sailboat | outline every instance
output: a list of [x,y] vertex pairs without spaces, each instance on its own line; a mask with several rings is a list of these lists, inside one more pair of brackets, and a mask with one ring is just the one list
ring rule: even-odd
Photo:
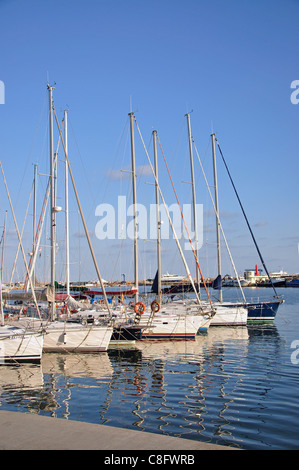
[[[213,285],[214,289],[220,289],[220,303],[213,302],[213,306],[215,310],[215,315],[212,317],[210,325],[213,326],[235,326],[246,325],[247,321],[247,309],[243,306],[236,305],[229,308],[222,304],[222,292],[220,287],[221,279],[221,267],[220,244],[220,234],[219,229],[218,216],[216,216],[216,222],[218,265],[218,275]],[[195,185],[194,178],[193,161],[192,142],[193,140],[191,132],[190,113],[186,114],[187,121],[189,144],[192,189],[193,197],[193,209],[195,241],[197,244],[197,238],[196,229],[197,231],[196,214]],[[215,182],[215,206],[216,214],[218,214],[218,205],[217,182]],[[196,277],[198,282],[198,252],[196,251],[195,255],[196,267]],[[216,173],[213,174],[216,178]]]
[[41,361],[43,346],[43,333],[30,330],[11,325],[6,325],[1,322],[0,331],[0,364],[10,363],[29,362],[38,363]]
[[0,364],[26,362],[40,362],[42,356],[43,342],[44,335],[41,330],[37,332],[33,330],[25,328],[21,328],[13,325],[5,324],[4,319],[2,296],[2,283],[0,282],[1,323],[0,328]]
[[[40,328],[36,331],[30,329],[8,324],[5,323],[3,306],[2,285],[2,268],[0,271],[0,317],[1,321],[0,326],[0,364],[26,362],[40,362],[42,355],[43,341],[44,335]],[[5,186],[7,187],[1,162],[0,161],[1,170],[3,175]],[[13,215],[18,235],[20,237],[16,222],[15,216],[13,211]],[[25,264],[26,262],[24,251],[22,246]],[[11,200],[8,192],[9,201],[11,205]]]
[[[209,326],[211,318],[214,313],[212,308],[203,308],[199,300],[190,304],[183,301],[170,302],[163,304],[161,296],[161,269],[160,236],[159,201],[159,193],[160,195],[170,224],[189,279],[194,287],[193,281],[186,261],[182,251],[158,182],[157,149],[156,141],[157,131],[153,131],[155,166],[155,171],[145,147],[144,148],[155,180],[156,192],[157,222],[158,284],[158,297],[146,308],[144,303],[138,301],[138,292],[136,293],[135,302],[136,321],[141,328],[142,334],[142,338],[153,339],[185,339],[194,338],[199,331],[207,330]],[[133,204],[136,208],[135,163],[134,136],[133,126],[134,122],[134,113],[130,113],[131,144],[132,156],[133,194]],[[135,286],[138,287],[138,265],[137,228],[137,217],[135,211],[134,216],[135,227],[134,248],[134,258]],[[144,144],[138,125],[136,123],[141,139]]]
[[[217,174],[216,167],[215,142],[216,142],[230,180],[239,203],[246,222],[264,268],[267,274],[275,294],[275,299],[268,301],[258,301],[248,302],[245,297],[240,280],[231,256],[220,222],[218,203],[218,196],[215,197],[215,203],[214,207],[216,216],[217,231],[221,228],[223,237],[225,241],[235,273],[236,277],[243,299],[243,301],[237,302],[223,302],[222,295],[219,298],[219,303],[223,306],[231,308],[242,307],[246,308],[248,312],[247,319],[247,323],[259,321],[273,321],[277,313],[280,304],[284,302],[277,294],[275,287],[269,274],[253,233],[243,207],[238,194],[230,173],[222,152],[219,143],[214,134],[211,135],[212,141],[214,171],[214,177],[215,193],[217,196]],[[217,238],[218,256],[218,264],[220,261],[220,248],[219,233]]]
[[[43,352],[96,352],[107,351],[113,330],[113,328],[108,324],[104,326],[86,323],[69,323],[66,321],[60,321],[56,319],[55,285],[55,256],[56,234],[56,214],[59,210],[56,204],[54,181],[55,162],[53,152],[53,111],[55,116],[61,142],[63,146],[66,160],[76,196],[79,209],[93,259],[95,263],[100,282],[104,291],[104,286],[95,259],[85,221],[75,185],[69,162],[67,148],[58,122],[53,101],[52,94],[54,88],[48,85],[49,99],[49,116],[50,138],[50,214],[51,240],[51,297],[48,297],[49,307],[47,320],[41,320],[41,324],[45,332],[43,348]],[[39,320],[34,318],[24,317],[18,320],[32,327],[37,327]],[[35,246],[36,251],[39,246]]]
[[[227,307],[213,301],[212,308],[213,306],[213,314],[210,318],[209,322],[209,326],[229,326],[233,325],[235,326],[246,325],[247,321],[247,310],[244,306]],[[195,247],[193,250],[195,261],[196,277],[195,292],[198,297],[200,293],[200,277],[209,298],[209,295],[200,269],[198,260],[197,237],[196,203],[193,160],[192,141],[190,118],[190,114],[186,113],[187,121],[189,143],[190,161],[191,174],[192,196],[193,218]],[[180,304],[189,309],[194,309],[196,305],[200,305],[202,310],[208,310],[211,305],[207,302],[202,300],[186,299],[173,301],[170,305],[179,307],[177,306]],[[152,291],[156,292],[157,288],[157,275],[153,282]],[[219,280],[219,275],[215,283],[214,288],[218,288],[216,285]],[[189,293],[193,289],[188,289]],[[186,230],[188,234],[188,231],[185,223]],[[191,242],[190,237],[189,236],[190,244]]]

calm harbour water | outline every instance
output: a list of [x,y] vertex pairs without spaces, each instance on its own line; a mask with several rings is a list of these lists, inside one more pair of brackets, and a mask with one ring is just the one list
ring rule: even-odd
[[[151,432],[231,446],[243,449],[299,449],[299,362],[294,343],[297,339],[299,348],[299,288],[279,288],[278,293],[284,296],[285,302],[279,309],[275,321],[269,325],[238,327],[211,327],[205,335],[198,336],[196,341],[162,342],[136,342],[134,347],[110,350],[106,353],[86,355],[66,354],[44,354],[40,365],[4,366],[0,367],[0,410],[17,411]],[[272,297],[272,289],[245,289],[246,298],[268,299]],[[224,293],[231,298],[235,290],[227,288]]]

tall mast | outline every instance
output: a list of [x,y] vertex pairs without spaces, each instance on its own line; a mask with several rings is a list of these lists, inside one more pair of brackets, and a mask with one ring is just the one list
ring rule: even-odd
[[60,127],[58,121],[54,106],[53,107],[54,115],[62,144],[64,149],[65,156],[67,161],[69,174],[71,179],[79,210],[86,237],[87,239],[90,251],[94,264],[102,290],[105,304],[107,308],[110,319],[112,316],[107,297],[103,281],[99,270],[89,234],[84,216],[79,198],[74,179],[71,169],[64,141]]
[[[68,164],[65,156],[65,254],[66,260],[65,258],[66,264],[66,291],[68,296],[70,294],[70,290],[69,283],[70,282],[69,275],[69,219],[68,196]],[[67,109],[64,112],[64,139],[66,154],[68,154],[68,137],[67,130],[68,132],[67,125]]]
[[[37,164],[35,164],[34,167],[34,173],[33,198],[33,247],[32,252],[34,256],[34,254],[36,247],[36,239],[35,241],[36,235],[36,202],[37,190],[36,192],[37,184]],[[35,275],[34,270],[33,268],[32,275],[32,281],[34,287],[35,285]]]
[[[192,139],[190,119],[190,113],[186,113],[187,121],[188,132],[189,144],[190,161],[191,175],[192,194],[193,212],[194,234],[195,255],[198,261],[198,246],[197,225],[196,202],[196,197],[194,177],[193,153],[192,144]],[[198,287],[198,292],[200,289],[200,279],[198,265],[197,260],[195,264],[196,276],[196,280]]]
[[[149,165],[155,178],[156,183],[158,187],[160,196],[166,212],[172,231],[176,241],[177,246],[183,261],[187,276],[194,290],[197,302],[200,304],[200,299],[197,291],[195,287],[194,282],[192,277],[184,255],[178,239],[173,223],[169,213],[169,211],[164,199],[160,186],[156,178],[155,172],[150,159],[139,128],[137,122],[136,125],[144,148],[149,164]],[[210,299],[209,299],[211,306],[212,306]]]
[[135,157],[134,134],[134,112],[129,112],[130,120],[131,145],[132,169],[132,177],[133,199],[133,206],[134,228],[134,274],[135,286],[137,290],[135,297],[135,302],[138,303],[138,244],[137,237],[138,233],[137,212],[137,207],[136,176]]
[[6,226],[7,210],[5,213],[4,227],[3,231],[2,246],[2,256],[0,274],[0,312],[1,322],[1,326],[4,326],[5,322],[4,321],[4,313],[3,306],[2,289],[3,275],[4,255],[4,250],[5,236]]
[[[220,232],[219,210],[218,197],[218,193],[217,172],[216,163],[215,142],[215,133],[211,134],[212,144],[213,164],[214,174],[214,178],[215,200],[215,205],[216,221],[216,225],[217,247],[217,253],[218,271],[218,275],[221,275],[221,255]],[[223,301],[222,290],[220,287],[219,292],[219,301],[221,302]]]
[[1,282],[3,282],[3,278],[4,260],[4,254],[5,242],[6,228],[7,210],[5,212],[4,225],[3,229],[2,244],[1,268]]
[[154,154],[155,181],[156,208],[157,231],[157,252],[158,274],[157,276],[158,280],[158,300],[161,305],[161,226],[159,206],[159,199],[158,176],[158,170],[157,147],[157,132],[155,129],[153,132]]
[[3,326],[4,326],[4,313],[3,306],[2,289],[2,280],[1,269],[0,272],[0,325]]
[[54,175],[54,166],[53,143],[53,103],[52,92],[54,88],[48,85],[49,97],[49,124],[50,136],[49,140],[50,146],[50,223],[51,245],[51,285],[53,296],[53,300],[51,303],[51,312],[50,316],[52,320],[54,320],[55,314],[55,241],[56,214],[54,209],[55,205],[55,198]]
[[37,311],[39,318],[41,319],[38,305],[36,299],[35,291],[33,287],[31,277],[29,274],[28,263],[27,265],[26,257],[21,238],[16,219],[12,204],[5,177],[4,172],[2,165],[0,160],[0,166],[3,178],[4,184],[6,189],[7,195],[11,209],[14,221],[14,222],[18,237],[19,245],[21,249],[25,266],[26,270],[26,273],[29,279],[32,295]]

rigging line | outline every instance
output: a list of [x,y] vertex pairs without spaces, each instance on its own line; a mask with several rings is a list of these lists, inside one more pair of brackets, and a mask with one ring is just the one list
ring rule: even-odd
[[175,195],[178,204],[180,209],[182,219],[187,233],[188,237],[196,263],[200,273],[201,279],[204,285],[205,290],[207,294],[210,303],[212,306],[212,301],[211,301],[203,275],[201,270],[195,250],[193,246],[191,238],[187,227],[179,201],[173,182],[166,160],[161,144],[160,140],[158,135],[158,139],[160,147],[163,157],[167,170]]
[[[121,234],[121,238],[119,238],[121,241],[118,248],[118,253],[114,260],[114,265],[112,273],[110,276],[110,279],[113,280],[114,276],[118,267],[119,261],[121,257],[124,247],[126,232],[126,227],[122,226],[120,232],[118,226],[118,238]],[[126,150],[129,138],[129,133],[130,135],[128,124],[129,120],[127,118],[123,128],[119,140],[117,147],[120,147],[120,142],[123,140],[125,144],[125,147],[122,154],[121,164],[120,168],[125,167],[124,162]],[[129,179],[126,172],[121,174],[121,177],[119,178],[121,187],[120,190],[120,196],[122,192],[123,183],[124,179]],[[128,188],[127,188],[125,197],[130,200],[132,197],[132,188],[130,184]],[[114,161],[112,165],[112,171],[115,167],[116,161],[116,155]],[[117,150],[117,154],[121,155],[119,150]],[[108,175],[107,182],[109,178]],[[107,171],[106,174],[107,176]]]
[[244,302],[246,302],[246,300],[240,281],[234,262],[227,242],[223,229],[220,219],[219,214],[216,210],[216,207],[211,193],[205,173],[199,155],[197,148],[193,139],[193,143],[199,163],[204,177],[209,194],[212,202],[215,214],[217,218],[217,223],[219,224],[224,241],[228,252],[229,257],[233,267],[237,280],[240,289]]
[[[51,179],[49,176],[42,207],[36,232],[34,235],[34,242],[35,248],[30,258],[28,265],[30,276],[32,276],[33,268],[35,264],[38,251],[40,242],[41,232],[43,225],[44,221],[45,211],[47,207],[50,188],[50,183]],[[54,166],[56,176],[55,177],[57,180],[57,175],[58,157],[60,142],[60,135],[59,137],[56,152],[54,157],[54,161],[53,168]],[[29,285],[28,284],[28,274],[26,274],[24,285],[24,291],[28,289]],[[61,130],[63,125],[63,121],[61,124]]]
[[30,285],[33,298],[38,314],[40,321],[41,319],[40,311],[38,306],[34,289],[32,282],[31,276],[29,274],[28,266],[22,242],[15,215],[7,185],[1,161],[0,162],[0,166],[3,178],[4,184],[6,189],[7,195],[11,209],[19,241],[23,257],[26,270],[26,271],[29,276]]
[[[68,115],[68,120],[70,132],[72,135],[73,140],[75,144],[80,161],[81,167],[83,171],[80,174],[81,177],[83,173],[86,183],[86,187],[88,188],[90,196],[93,202],[93,206],[91,203],[90,207],[94,207],[96,206],[96,201],[95,196],[93,190],[93,186],[90,182],[88,178],[88,175],[86,166],[84,163],[84,159],[80,151],[78,142],[77,141],[75,131],[73,126],[71,117],[69,116]],[[90,210],[86,217],[88,221],[89,220],[92,212],[92,208]],[[69,154],[73,153],[74,155],[74,150],[72,153],[69,148],[68,152]],[[99,186],[102,187],[101,183]]]
[[260,251],[255,238],[248,220],[246,215],[242,204],[240,199],[233,181],[227,165],[222,152],[218,141],[216,137],[216,139],[217,145],[224,164],[235,193],[239,203],[246,222],[251,235],[256,248],[262,264],[266,272],[271,284],[275,294],[277,298],[279,297],[276,290],[268,271]]
[[[87,185],[90,192],[91,198],[96,207],[96,201],[99,197],[99,191],[94,191],[94,186],[90,184],[90,178],[88,178],[89,173],[87,173],[85,161],[82,156],[72,123],[71,118],[69,118],[70,127],[74,141],[80,160],[81,165],[83,169]],[[113,169],[117,159],[120,153],[119,148],[121,142],[124,138],[127,122],[125,122],[118,138],[116,142],[115,150],[113,152],[113,160],[111,165]],[[105,195],[109,186],[109,174],[107,178],[107,171],[101,173],[102,175],[100,181],[100,185],[99,183],[97,187],[101,189],[101,200],[104,200]],[[86,216],[87,220],[89,220],[91,215],[92,209]],[[101,171],[101,164],[99,160],[99,166],[96,170],[96,172]],[[104,184],[105,185],[104,192],[103,189]]]
[[[32,185],[30,193],[26,210],[22,228],[21,233],[21,238],[22,240],[23,233],[28,212],[33,189],[34,184],[32,182]],[[20,242],[19,242],[15,257],[13,266],[10,279],[10,285],[12,284],[12,280],[14,275],[14,273],[16,266],[18,255],[20,247]]]
[[19,201],[21,197],[21,194],[23,190],[24,181],[28,171],[30,164],[33,155],[34,147],[36,143],[39,131],[41,127],[42,120],[43,118],[46,101],[45,102],[45,97],[44,100],[42,104],[39,117],[35,128],[34,135],[31,142],[31,147],[27,157],[27,159],[24,172],[23,173],[21,181],[18,188],[18,191],[15,203],[15,206],[19,206]]
[[[41,233],[43,226],[46,208],[47,208],[48,201],[50,189],[50,177],[49,177],[47,186],[40,215],[37,229],[36,230],[34,241],[35,249],[31,257],[30,256],[29,267],[29,272],[31,272],[32,268],[32,266],[34,266],[39,248],[40,243]],[[24,290],[28,285],[28,277],[26,274],[26,279],[24,285]]]

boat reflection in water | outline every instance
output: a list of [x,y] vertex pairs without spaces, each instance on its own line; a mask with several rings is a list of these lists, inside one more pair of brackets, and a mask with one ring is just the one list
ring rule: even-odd
[[[253,423],[256,430],[264,419],[265,401],[275,385],[273,381],[273,355],[278,354],[281,342],[275,325],[259,326],[221,327],[211,328],[207,335],[199,336],[193,341],[164,341],[150,342],[141,340],[130,346],[112,349],[100,354],[43,354],[41,366],[25,366],[21,369],[9,365],[5,372],[12,375],[3,377],[1,385],[3,409],[34,412],[43,415],[139,430],[241,447]],[[29,383],[28,376],[32,373],[32,386],[28,390]],[[262,439],[257,435],[253,439]],[[11,384],[5,388],[5,383]]]
[[[40,365],[26,364],[19,365],[13,364],[15,365],[9,365],[1,368],[0,381],[0,391],[2,398],[5,393],[10,393],[15,394],[16,392],[21,390],[25,392],[39,390],[44,386],[44,383],[42,369]],[[13,395],[12,397],[11,397],[13,402]]]
[[[247,327],[218,327],[214,329],[210,329],[207,335],[197,337],[195,341],[180,342],[160,341],[155,343],[143,341],[136,342],[134,350],[121,351],[109,353],[114,370],[118,375],[118,385],[122,392],[120,401],[115,398],[120,395],[116,387],[111,388],[110,406],[105,416],[109,419],[109,424],[117,426],[122,421],[122,427],[137,427],[141,430],[198,439],[200,434],[207,432],[203,417],[209,413],[209,405],[211,398],[211,391],[216,387],[216,396],[223,390],[223,384],[219,377],[219,371],[214,372],[214,368],[223,367],[221,356],[225,355],[225,343],[230,341],[230,347],[235,343],[240,355],[244,354],[248,344],[249,337]],[[216,413],[217,406],[215,401],[213,408]]]

